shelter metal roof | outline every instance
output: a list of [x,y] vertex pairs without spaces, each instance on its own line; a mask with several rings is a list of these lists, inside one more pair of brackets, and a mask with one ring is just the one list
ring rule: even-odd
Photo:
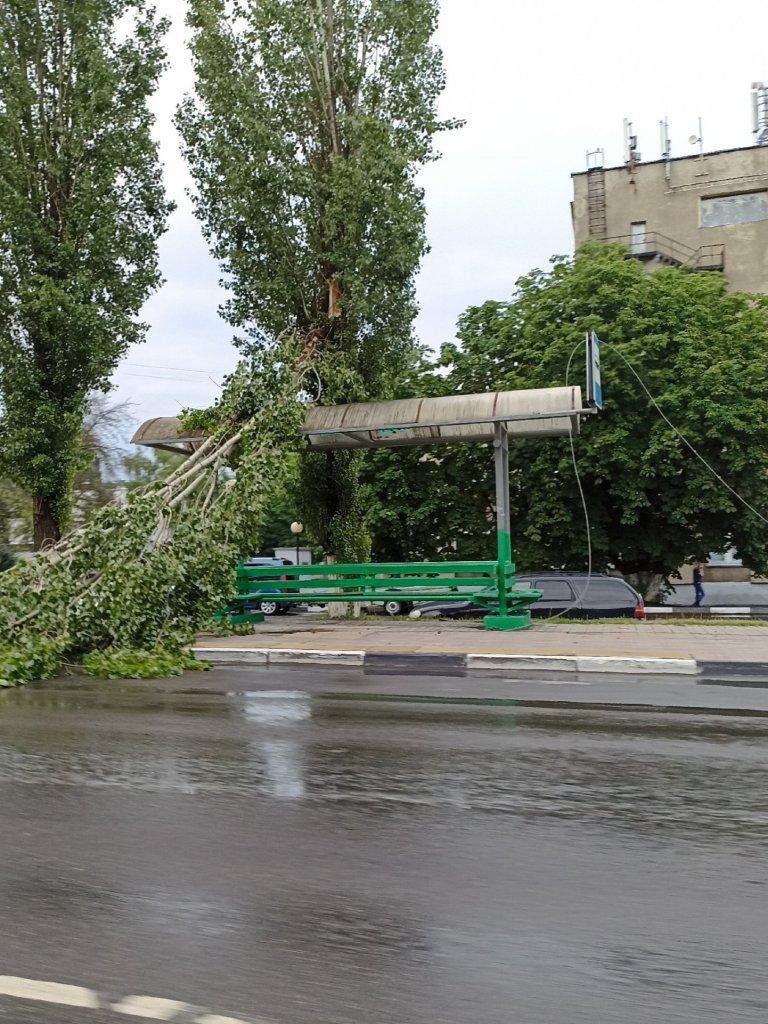
[[[594,410],[582,408],[581,388],[577,386],[410,399],[331,406],[314,406],[307,411],[302,432],[309,447],[318,450],[415,446],[493,440],[497,423],[503,423],[511,438],[559,436],[579,432],[580,416]],[[132,443],[190,455],[207,436],[203,430],[183,431],[178,417],[156,417],[142,424],[132,438]]]
[[510,437],[556,436],[579,432],[580,415],[588,411],[583,408],[580,386],[564,387],[399,400],[334,406],[314,406],[306,415],[303,433],[309,448],[322,450],[411,446],[493,440],[497,423],[505,424]]
[[165,450],[181,454],[192,454],[205,439],[206,435],[205,430],[199,429],[185,432],[178,417],[156,417],[142,423],[131,439],[133,444]]

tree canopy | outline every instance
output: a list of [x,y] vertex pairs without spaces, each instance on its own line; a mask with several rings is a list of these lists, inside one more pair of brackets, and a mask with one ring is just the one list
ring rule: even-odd
[[[436,103],[443,86],[442,56],[431,40],[438,16],[435,0],[191,0],[189,18],[197,79],[195,94],[180,107],[178,123],[197,190],[195,207],[232,295],[223,312],[251,345],[268,345],[285,332],[295,332],[317,372],[307,383],[312,398],[329,404],[386,396],[413,349],[414,277],[426,247],[423,193],[415,177],[419,168],[434,158],[433,137],[450,124],[437,119]],[[343,453],[305,459],[303,517],[322,546],[342,557],[362,557],[367,546],[357,483],[360,456]]]
[[0,471],[33,497],[35,545],[58,539],[70,513],[73,478],[82,461],[83,420],[90,391],[108,391],[111,373],[128,347],[144,338],[145,326],[137,319],[147,296],[158,286],[157,243],[171,208],[164,197],[156,145],[151,136],[153,118],[147,105],[165,61],[161,41],[164,30],[148,0],[6,0],[0,7],[0,426]]
[[[490,302],[467,311],[459,322],[458,344],[445,345],[439,359],[440,371],[419,384],[443,393],[555,386],[584,383],[584,332],[595,329],[605,343],[602,361],[605,408],[599,416],[585,419],[574,446],[589,512],[595,569],[615,567],[625,573],[672,574],[684,562],[735,546],[745,563],[764,572],[768,562],[768,464],[768,297],[729,293],[723,276],[668,267],[649,274],[620,247],[597,244],[584,247],[575,258],[555,258],[549,271],[535,271],[521,279],[510,302]],[[584,520],[568,438],[514,442],[510,452],[514,512],[513,535],[519,565],[526,568],[584,568],[588,559]],[[493,508],[492,458],[487,447],[457,447],[434,452],[443,462],[429,477],[433,487],[429,500],[437,513],[473,515],[469,534],[455,536],[460,553],[491,553],[486,510]],[[384,535],[392,553],[394,539],[381,509],[398,504],[421,471],[418,452],[392,452],[379,457],[389,466],[389,491],[378,491],[373,524],[374,550]],[[400,532],[401,554],[435,554],[428,522]],[[627,363],[633,367],[670,422],[664,420]],[[753,507],[753,512],[735,497],[726,483]],[[683,438],[703,457],[718,477],[697,457]]]

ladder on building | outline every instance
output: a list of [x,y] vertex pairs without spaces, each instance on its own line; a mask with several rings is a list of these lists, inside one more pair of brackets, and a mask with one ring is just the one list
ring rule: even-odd
[[603,165],[588,168],[587,180],[588,227],[590,239],[605,239],[607,231],[606,202],[605,175]]
[[604,161],[604,152],[602,148],[586,152],[587,176],[588,236],[591,239],[605,240],[607,232],[606,197]]

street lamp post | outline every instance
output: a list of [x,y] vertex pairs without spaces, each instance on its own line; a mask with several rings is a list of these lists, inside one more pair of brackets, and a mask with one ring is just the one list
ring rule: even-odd
[[296,541],[296,565],[300,565],[300,536],[303,532],[304,528],[303,524],[299,521],[295,521],[291,523],[290,530],[295,535]]

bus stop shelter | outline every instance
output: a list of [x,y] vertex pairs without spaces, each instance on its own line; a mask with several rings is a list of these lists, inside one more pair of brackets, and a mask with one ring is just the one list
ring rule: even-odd
[[[408,399],[329,406],[312,406],[307,412],[302,432],[307,447],[314,451],[408,447],[433,447],[445,444],[493,442],[495,471],[497,544],[495,612],[484,619],[487,628],[520,629],[531,621],[522,596],[513,594],[515,565],[512,560],[509,472],[509,439],[558,437],[579,434],[582,416],[596,413],[602,406],[599,340],[593,332],[586,337],[587,371],[587,401],[584,405],[580,386],[570,386]],[[187,435],[176,418],[159,418],[143,424],[132,440],[137,444],[189,453],[201,442],[201,434]],[[387,565],[368,566],[364,577],[360,566],[332,567],[356,580],[364,579],[370,589],[377,569],[386,575]],[[417,574],[420,563],[413,563],[411,576]],[[298,584],[289,600],[297,600]],[[254,569],[250,575],[257,579],[260,571]],[[326,594],[330,600],[341,598]]]
[[494,450],[496,501],[498,614],[486,616],[485,623],[488,628],[511,629],[528,624],[529,612],[510,614],[509,579],[514,573],[510,527],[509,439],[537,437],[546,438],[578,434],[582,415],[593,413],[593,407],[583,406],[580,386],[563,387],[411,399],[310,408],[302,432],[307,446],[314,451],[431,446],[472,442],[492,442]]

